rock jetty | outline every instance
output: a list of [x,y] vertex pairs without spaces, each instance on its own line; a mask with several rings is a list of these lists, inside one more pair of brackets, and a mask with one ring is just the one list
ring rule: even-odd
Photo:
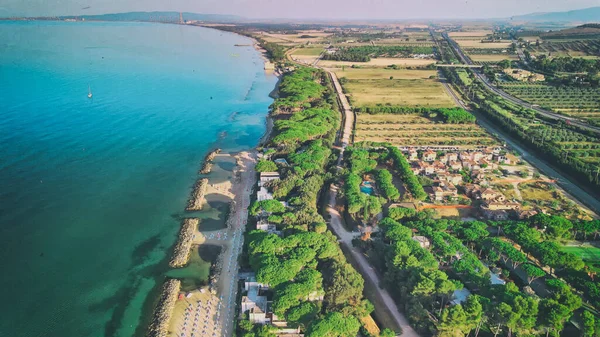
[[218,153],[219,154],[222,150],[218,148],[212,151],[205,157],[203,166],[201,170],[200,171],[201,174],[206,174],[210,173],[213,165],[212,162]]
[[169,264],[173,268],[178,268],[182,267],[186,265],[189,259],[190,253],[191,248],[194,237],[194,232],[197,227],[199,223],[199,219],[195,218],[187,218],[183,220],[183,222],[179,234],[178,240],[176,243],[172,257]]
[[208,179],[204,178],[199,180],[196,184],[193,191],[192,196],[188,203],[186,210],[189,211],[197,211],[201,210],[203,205],[206,191],[208,184]]
[[163,285],[161,295],[157,304],[146,336],[151,337],[167,337],[169,325],[173,311],[181,286],[181,280],[169,279]]

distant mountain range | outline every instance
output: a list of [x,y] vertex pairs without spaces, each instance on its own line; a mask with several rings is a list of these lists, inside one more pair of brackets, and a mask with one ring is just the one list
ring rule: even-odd
[[582,9],[560,12],[556,12],[534,13],[512,17],[512,21],[525,21],[548,22],[600,22],[600,7],[592,7],[590,8]]
[[[170,22],[178,22],[180,18],[180,12],[169,12],[132,12],[108,14],[96,15],[61,16],[58,18],[65,19],[80,19],[104,21],[147,21]],[[204,14],[185,12],[182,13],[183,20],[191,20],[217,23],[234,22],[244,21],[243,17],[232,15]]]

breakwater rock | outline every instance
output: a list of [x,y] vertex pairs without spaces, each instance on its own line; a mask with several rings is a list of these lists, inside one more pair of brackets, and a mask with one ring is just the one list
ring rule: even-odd
[[207,174],[211,172],[213,164],[210,162],[205,162],[201,170],[200,169],[200,174]]
[[205,157],[203,166],[201,170],[200,171],[201,174],[207,174],[211,172],[212,166],[212,162],[216,156],[217,155],[222,151],[218,148],[212,151]]
[[208,179],[204,178],[199,180],[196,184],[193,191],[191,198],[188,203],[186,210],[189,211],[197,211],[202,209],[203,204],[206,191],[208,184]]
[[172,257],[169,263],[170,267],[175,268],[182,267],[186,265],[189,259],[191,247],[193,242],[195,229],[198,227],[199,221],[197,218],[187,218],[183,220],[183,221],[176,244],[174,250]]
[[169,325],[173,311],[181,285],[181,280],[169,279],[163,285],[161,295],[157,304],[146,336],[151,337],[167,337]]

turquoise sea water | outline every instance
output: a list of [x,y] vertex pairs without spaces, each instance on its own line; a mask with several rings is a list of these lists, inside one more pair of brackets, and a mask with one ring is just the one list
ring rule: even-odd
[[[247,38],[204,28],[172,25],[129,23],[0,22],[0,271],[0,336],[43,336],[47,337],[126,336],[143,333],[139,326],[152,303],[156,284],[160,284],[168,270],[165,260],[175,239],[186,202],[204,156],[214,146],[235,150],[255,146],[265,129],[265,116],[271,100],[268,96],[277,79],[264,74],[261,56],[250,47],[235,47],[234,44],[251,44]],[[87,98],[89,84],[94,98]]]

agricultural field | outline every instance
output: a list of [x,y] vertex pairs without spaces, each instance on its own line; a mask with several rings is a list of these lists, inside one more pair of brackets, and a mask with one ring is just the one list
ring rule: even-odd
[[492,63],[496,63],[505,60],[509,60],[514,61],[518,60],[518,56],[513,54],[501,53],[497,53],[499,54],[468,54],[471,59],[475,64]]
[[439,81],[436,77],[435,71],[427,70],[417,70],[399,69],[395,70],[385,69],[351,69],[346,68],[341,71],[336,71],[346,92],[351,100],[351,104],[356,107],[380,104],[386,104],[404,106],[425,106],[434,108],[441,107],[453,107],[454,103],[448,95]]
[[496,140],[483,129],[476,124],[448,124],[440,123],[417,114],[357,114],[355,141],[380,142],[390,143],[395,146],[455,146],[459,148],[474,148],[478,146],[488,146],[497,144]]
[[600,39],[580,40],[539,40],[539,43],[534,42],[530,39],[527,39],[531,42],[527,45],[527,50],[533,55],[540,55],[542,54],[556,56],[587,57],[596,57],[600,56]]
[[481,39],[493,33],[491,30],[475,30],[471,31],[451,32],[448,34],[451,38],[456,39],[454,38],[463,39]]
[[513,95],[533,104],[537,104],[563,114],[586,120],[594,124],[600,124],[600,90],[593,88],[563,87],[559,87],[540,84],[527,84],[511,82],[503,82],[502,89]]
[[508,49],[512,43],[509,41],[487,42],[482,42],[481,39],[460,39],[456,38],[455,40],[461,48],[469,49],[467,48],[486,49]]
[[287,34],[277,33],[261,32],[260,37],[268,42],[272,42],[279,43],[283,45],[296,45],[309,43],[321,43],[328,40],[328,39],[333,34],[315,30],[309,30],[305,31],[302,31],[295,34]]

